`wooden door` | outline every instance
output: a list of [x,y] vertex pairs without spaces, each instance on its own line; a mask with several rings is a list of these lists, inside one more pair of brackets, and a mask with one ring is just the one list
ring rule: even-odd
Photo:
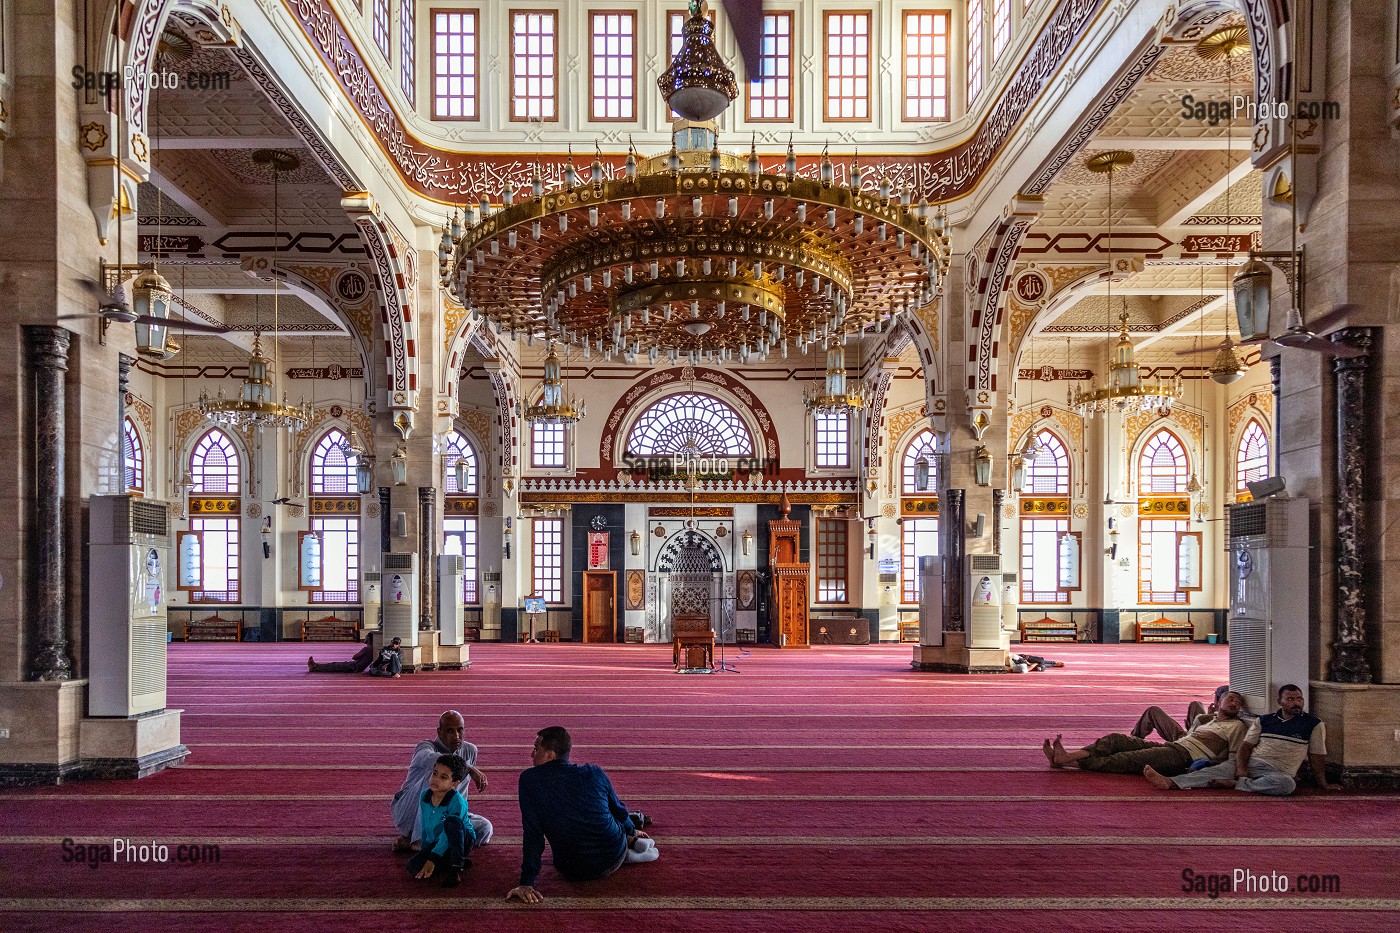
[[585,643],[610,643],[616,641],[616,608],[615,603],[616,571],[584,571],[583,576],[583,635]]

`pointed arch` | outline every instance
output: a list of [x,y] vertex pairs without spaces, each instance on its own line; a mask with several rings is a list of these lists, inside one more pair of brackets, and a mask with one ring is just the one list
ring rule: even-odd
[[[479,458],[471,441],[462,433],[454,429],[448,433],[444,444],[443,459],[446,470],[445,493],[449,495],[477,495],[479,480]],[[463,487],[458,487],[456,476],[456,467],[459,460],[466,463],[466,481]]]
[[242,457],[231,436],[220,428],[215,427],[208,430],[196,440],[192,446],[188,461],[188,470],[193,482],[192,493],[204,495],[239,495],[241,491],[241,471]]
[[[906,443],[901,460],[901,476],[900,491],[902,496],[934,496],[938,487],[937,478],[937,448],[935,436],[931,429],[926,428],[911,437]],[[917,481],[918,461],[921,457],[927,460],[929,472],[926,490],[919,490]]]
[[124,487],[125,491],[131,493],[144,494],[146,487],[146,467],[145,446],[141,438],[140,433],[133,419],[129,415],[124,418],[123,431],[123,443],[125,447],[125,455],[124,459],[126,472]]
[[1235,492],[1238,499],[1246,501],[1251,497],[1246,483],[1262,480],[1269,475],[1271,459],[1271,447],[1268,435],[1258,418],[1252,417],[1247,421],[1234,449],[1235,479]]
[[338,427],[332,427],[324,433],[312,449],[309,466],[310,494],[314,496],[358,494],[355,457],[351,454],[348,436]]
[[1191,467],[1187,447],[1175,433],[1167,428],[1161,428],[1151,435],[1141,446],[1136,465],[1136,483],[1139,496],[1185,494]]
[[1068,447],[1056,432],[1046,426],[1035,431],[1035,437],[1040,449],[1034,460],[1026,464],[1026,481],[1021,491],[1033,495],[1068,496],[1072,487],[1072,465]]

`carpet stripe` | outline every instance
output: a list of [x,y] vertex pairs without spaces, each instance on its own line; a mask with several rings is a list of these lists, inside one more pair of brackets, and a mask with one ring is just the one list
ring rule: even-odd
[[[868,837],[846,836],[676,836],[665,834],[665,846],[719,847],[738,846],[909,846],[932,847],[995,846],[1127,846],[1306,848],[1353,847],[1364,848],[1400,848],[1400,838],[1311,838],[1289,837],[1222,840],[1217,837],[1121,836],[888,836]],[[382,834],[370,836],[200,836],[197,843],[237,846],[298,846],[311,845],[388,847],[389,836]],[[79,844],[111,844],[113,836],[31,836],[0,836],[0,845],[58,845],[67,837]],[[521,845],[522,837],[494,832],[491,843],[493,849]],[[176,845],[193,841],[188,837],[142,837],[136,842]]]
[[0,911],[91,912],[229,912],[265,911],[310,912],[523,910],[590,911],[657,910],[734,911],[850,911],[993,911],[1000,912],[1038,910],[1069,911],[1129,910],[1156,911],[1171,909],[1254,910],[1400,911],[1400,898],[1222,897],[1218,899],[1171,897],[1114,898],[1110,903],[1101,898],[929,897],[564,897],[556,895],[530,907],[496,897],[380,897],[371,899],[335,898],[226,898],[116,899],[0,898]]

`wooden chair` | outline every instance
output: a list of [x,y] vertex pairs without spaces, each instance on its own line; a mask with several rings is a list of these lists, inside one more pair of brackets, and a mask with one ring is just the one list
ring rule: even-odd
[[1193,642],[1195,636],[1193,623],[1189,622],[1177,622],[1162,617],[1154,621],[1137,623],[1136,641],[1140,643],[1145,642]]
[[1075,623],[1058,621],[1047,616],[1039,620],[1031,621],[1021,621],[1020,626],[1020,639],[1021,643],[1036,642],[1076,642],[1079,637],[1079,631]]
[[360,637],[358,623],[353,620],[345,620],[330,615],[318,619],[302,621],[301,641],[358,641]]
[[225,619],[216,615],[200,619],[190,619],[186,624],[183,641],[187,642],[192,641],[241,641],[241,621],[237,619]]
[[688,648],[699,647],[704,649],[704,667],[713,668],[713,649],[715,641],[715,635],[708,615],[689,615],[681,614],[672,619],[673,643],[673,665],[680,670],[682,660]]

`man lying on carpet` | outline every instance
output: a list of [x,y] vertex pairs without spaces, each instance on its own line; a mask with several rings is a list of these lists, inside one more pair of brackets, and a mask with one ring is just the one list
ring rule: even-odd
[[331,672],[360,673],[369,667],[373,654],[371,645],[373,633],[365,635],[363,646],[357,652],[350,661],[330,662],[316,662],[313,655],[308,658],[308,672]]
[[522,861],[519,885],[508,892],[506,900],[515,898],[530,904],[542,902],[544,896],[533,886],[540,872],[544,843],[548,840],[556,870],[569,881],[597,880],[613,873],[625,862],[647,862],[659,858],[659,849],[641,827],[618,798],[604,771],[593,765],[575,765],[570,762],[571,738],[565,728],[554,725],[539,731],[531,751],[532,766],[520,775],[518,793],[523,828]]
[[[403,785],[391,802],[391,814],[400,834],[393,845],[395,852],[409,851],[421,837],[420,804],[439,756],[453,753],[462,757],[466,765],[466,776],[458,782],[457,790],[465,799],[470,785],[474,784],[479,792],[485,792],[488,778],[475,765],[479,749],[474,744],[464,741],[465,720],[457,710],[447,710],[440,716],[436,738],[420,741],[414,750]],[[490,841],[493,831],[492,823],[478,813],[470,813],[470,823],[477,845],[485,845]]]
[[1055,661],[1039,656],[1010,653],[1007,658],[1010,671],[1016,673],[1037,672],[1052,668],[1061,668],[1065,666],[1063,662]]
[[[1147,708],[1129,734],[1134,737],[1144,739],[1155,730],[1165,742],[1175,741],[1188,732],[1202,716],[1214,716],[1222,697],[1230,689],[1227,683],[1217,688],[1212,703],[1207,707],[1197,700],[1193,700],[1188,706],[1184,725],[1178,725],[1167,712],[1157,705]],[[1247,719],[1251,714],[1241,712]]]
[[1167,744],[1155,743],[1124,734],[1108,734],[1079,750],[1065,751],[1060,736],[1043,741],[1043,751],[1053,768],[1075,765],[1084,770],[1110,773],[1141,774],[1148,765],[1164,775],[1184,774],[1197,759],[1217,763],[1237,751],[1247,731],[1239,715],[1245,704],[1243,696],[1233,691],[1227,691],[1214,717],[1198,724],[1178,740]]
[[1290,795],[1296,787],[1295,779],[1305,757],[1309,763],[1318,787],[1331,791],[1342,790],[1341,786],[1328,782],[1325,773],[1325,725],[1316,717],[1304,711],[1304,695],[1296,685],[1288,684],[1281,687],[1278,694],[1281,709],[1253,720],[1234,761],[1228,761],[1187,774],[1171,777],[1147,765],[1142,772],[1145,779],[1159,789],[1189,789],[1202,786],[1231,787],[1237,790],[1276,796]]
[[467,776],[467,764],[459,754],[444,754],[437,758],[429,779],[428,788],[421,797],[420,809],[421,845],[419,851],[410,858],[405,866],[410,875],[419,880],[440,876],[442,887],[456,887],[463,871],[471,866],[471,861],[467,856],[476,843],[465,798],[455,787]]

